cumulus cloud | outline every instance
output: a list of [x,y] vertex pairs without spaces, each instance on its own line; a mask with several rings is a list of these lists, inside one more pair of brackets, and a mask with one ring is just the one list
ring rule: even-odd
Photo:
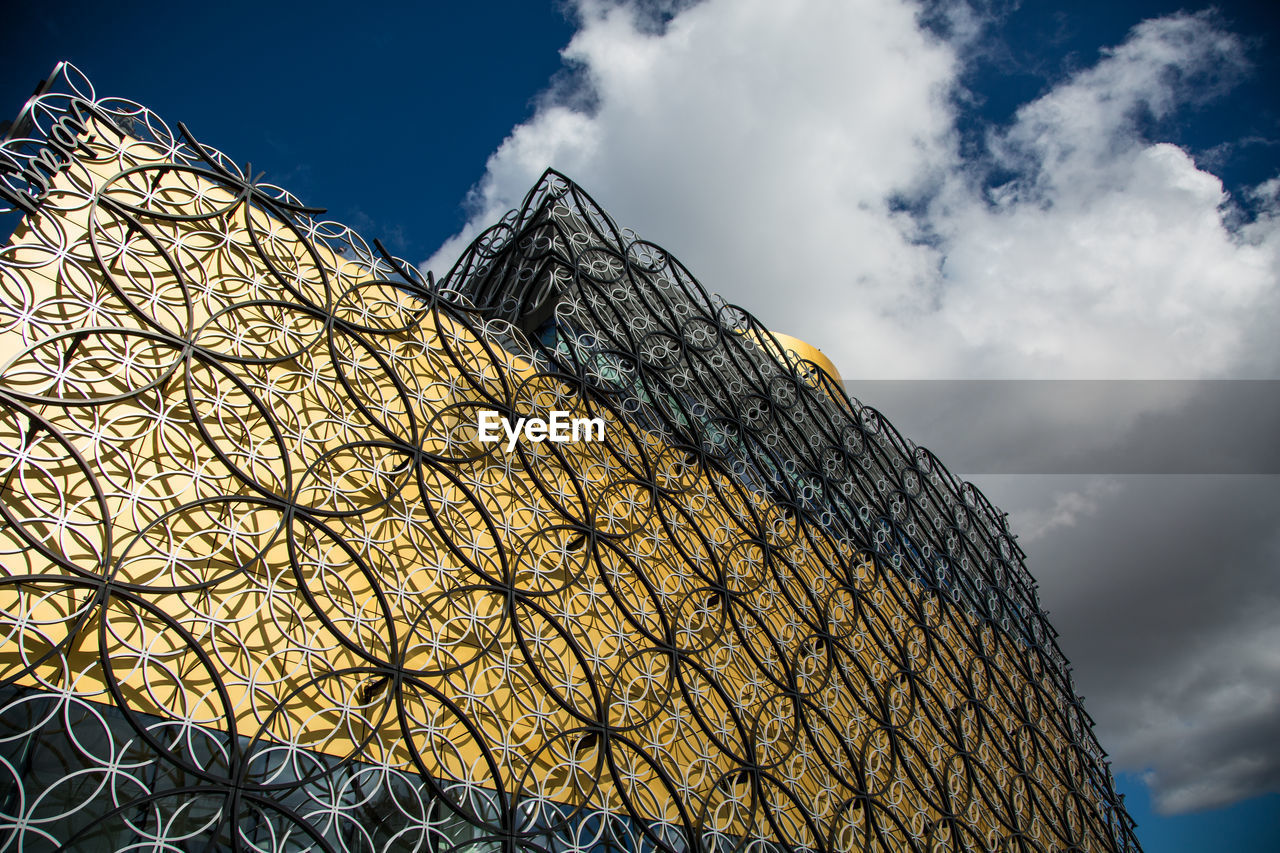
[[1140,131],[1150,118],[1163,119],[1180,104],[1219,88],[1245,68],[1241,43],[1200,14],[1145,21],[1096,64],[1019,109],[1011,126],[991,132],[990,147],[994,164],[1019,176],[978,196],[969,184],[944,195],[937,203],[936,221],[947,237],[943,273],[948,285],[940,313],[961,332],[973,366],[987,373],[1108,378],[1181,378],[1229,375],[1243,359],[1261,360],[1271,372],[1277,364],[1274,344],[1261,354],[1246,347],[1259,307],[1273,307],[1280,236],[1273,222],[1247,233],[1229,226],[1230,203],[1217,176],[1198,169],[1189,153],[1169,143],[1147,140]]
[[1061,646],[1074,667],[1075,683],[1117,768],[1144,775],[1160,812],[1175,813],[1220,806],[1280,788],[1280,763],[1273,747],[1280,738],[1280,641],[1274,615],[1280,604],[1280,478],[1251,476],[993,477],[981,481],[986,494],[1010,512],[1010,524],[1019,531]]
[[[982,19],[958,3],[939,5],[947,36],[922,26],[919,6],[902,0],[715,0],[657,10],[652,4],[580,0],[580,27],[563,55],[569,73],[491,156],[469,199],[469,224],[425,263],[440,274],[473,236],[516,204],[548,165],[566,172],[627,226],[671,250],[712,290],[749,309],[771,327],[819,344],[848,378],[1274,378],[1280,371],[1273,326],[1280,280],[1280,179],[1254,188],[1256,217],[1243,218],[1217,176],[1159,135],[1160,124],[1188,105],[1218,95],[1249,70],[1243,43],[1207,14],[1183,14],[1142,22],[1091,66],[1062,79],[987,134],[984,151],[962,154],[958,130],[961,76]],[[1081,480],[990,477],[977,482],[1021,522],[1027,550],[1103,738],[1121,768],[1144,771],[1162,808],[1180,810],[1216,805],[1278,787],[1280,758],[1268,753],[1277,714],[1276,665],[1257,606],[1280,587],[1276,543],[1274,478]],[[1154,400],[1156,416],[1180,401]]]
[[[868,363],[884,348],[909,353],[902,320],[881,322],[881,314],[918,315],[937,297],[939,255],[917,241],[917,223],[892,207],[895,196],[920,194],[954,165],[954,131],[948,101],[957,70],[956,50],[920,29],[911,6],[874,0],[779,4],[765,0],[702,3],[679,14],[659,35],[638,27],[630,5],[582,7],[582,26],[563,54],[594,93],[590,114],[551,102],[512,133],[492,157],[472,197],[475,213],[463,234],[445,244],[429,264],[438,272],[483,227],[519,200],[547,165],[557,165],[630,226],[671,250],[712,289],[755,312],[770,326],[823,344],[847,364]],[[861,328],[853,348],[840,349],[853,327]]]
[[1067,490],[1054,494],[1052,505],[1046,508],[1034,508],[1026,512],[1019,527],[1023,541],[1029,543],[1041,539],[1058,528],[1075,528],[1079,522],[1096,516],[1104,499],[1120,491],[1120,484],[1111,478],[1099,478],[1089,481],[1081,490]]
[[[1122,46],[1019,110],[1011,126],[992,131],[987,158],[964,162],[957,152],[954,100],[961,50],[921,29],[914,7],[894,0],[794,3],[710,0],[677,15],[660,34],[640,25],[631,5],[586,4],[581,28],[563,54],[592,97],[551,99],[495,151],[473,193],[469,225],[427,262],[438,274],[480,229],[516,204],[548,164],[565,171],[635,229],[672,250],[712,289],[749,308],[771,326],[820,344],[848,377],[1201,377],[1226,375],[1263,336],[1254,328],[1260,302],[1272,307],[1280,244],[1275,221],[1233,230],[1222,182],[1175,145],[1144,139],[1142,127],[1245,71],[1241,42],[1201,14],[1142,22]],[[1000,187],[985,188],[985,178],[999,168],[1018,176]],[[1278,354],[1270,347],[1255,368],[1274,371]]]

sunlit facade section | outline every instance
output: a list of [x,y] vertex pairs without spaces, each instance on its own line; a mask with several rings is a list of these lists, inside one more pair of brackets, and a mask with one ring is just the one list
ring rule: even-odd
[[[1003,515],[870,408],[843,395],[824,356],[712,296],[664,250],[620,228],[567,178],[548,172],[518,209],[477,239],[445,278],[433,280],[134,102],[100,97],[74,66],[61,65],[11,126],[0,149],[3,201],[12,227],[0,268],[0,850],[661,851],[1137,850],[1131,827]],[[603,423],[600,440],[489,442],[479,435],[480,416]]]

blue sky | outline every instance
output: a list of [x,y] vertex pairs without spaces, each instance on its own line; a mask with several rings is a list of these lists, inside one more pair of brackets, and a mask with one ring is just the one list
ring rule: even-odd
[[[1135,23],[1181,10],[1218,9],[1224,25],[1253,42],[1250,60],[1255,66],[1245,78],[1237,81],[1229,97],[1206,100],[1160,127],[1160,137],[1187,147],[1211,165],[1231,191],[1274,177],[1280,154],[1277,150],[1277,130],[1280,126],[1280,103],[1273,90],[1280,76],[1280,47],[1275,40],[1280,30],[1280,15],[1273,3],[1253,2],[1202,4],[1144,0],[1117,2],[1084,1],[1068,4],[1022,4],[1002,20],[984,58],[965,81],[981,97],[975,111],[982,122],[1007,123],[1017,107],[1041,94],[1046,87],[1071,71],[1095,63],[1102,49],[1121,43]],[[1224,145],[1234,146],[1230,152],[1215,150]]]
[[[555,2],[385,4],[358,15],[347,2],[221,3],[216,14],[153,3],[111,4],[71,1],[55,4],[22,4],[7,27],[11,35],[0,77],[0,95],[12,113],[56,60],[67,58],[81,66],[103,91],[131,95],[166,116],[178,116],[204,139],[251,161],[311,203],[326,206],[337,219],[397,241],[406,258],[425,256],[465,223],[463,200],[486,159],[517,124],[531,116],[539,97],[566,72],[559,54],[575,31],[572,11]],[[1045,4],[992,0],[997,20],[963,79],[973,98],[963,113],[967,133],[1009,120],[1016,108],[1074,69],[1096,60],[1099,49],[1119,43],[1138,20],[1197,6],[1162,0]],[[1230,26],[1258,41],[1254,72],[1227,98],[1212,101],[1165,128],[1170,138],[1213,160],[1230,189],[1274,178],[1280,134],[1280,106],[1273,92],[1280,75],[1279,14],[1266,3],[1215,3]],[[1223,145],[1241,145],[1229,157],[1213,153]]]
[[[1272,4],[1143,2],[909,4],[896,0],[643,4],[583,0],[571,5],[535,2],[352,7],[350,3],[24,4],[9,21],[0,84],[0,112],[13,113],[57,59],[74,61],[104,93],[136,99],[346,223],[411,261],[440,269],[479,228],[515,202],[548,164],[576,178],[622,222],[672,250],[708,285],[778,329],[822,345],[848,378],[1280,378],[1280,25]],[[996,477],[976,482],[1011,513],[1105,747],[1110,751],[1148,851],[1280,849],[1280,666],[1274,614],[1280,601],[1280,489],[1276,477]],[[1073,429],[1081,412],[1050,412],[1043,429]]]
[[197,137],[253,165],[309,203],[329,208],[331,215],[368,234],[379,234],[407,258],[419,261],[465,222],[461,202],[485,161],[514,125],[531,115],[534,99],[561,67],[558,52],[573,33],[571,22],[553,4],[403,4],[398,12],[356,14],[349,2],[220,3],[199,8],[180,4],[23,3],[6,28],[10,37],[0,85],[6,113],[14,112],[56,61],[67,58],[87,73],[101,91],[136,99],[172,121],[185,121]]

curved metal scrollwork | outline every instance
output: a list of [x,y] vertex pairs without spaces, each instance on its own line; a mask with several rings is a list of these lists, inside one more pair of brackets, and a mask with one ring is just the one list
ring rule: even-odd
[[[1135,850],[1137,845],[1015,543],[991,504],[737,308],[712,297],[665,251],[620,229],[574,184],[552,172],[438,284],[381,251],[134,103],[101,99],[68,65],[4,143],[6,199],[29,214],[0,253],[0,560],[0,849],[485,850]],[[515,418],[559,411],[606,420],[603,442],[483,444],[476,434],[481,409]]]

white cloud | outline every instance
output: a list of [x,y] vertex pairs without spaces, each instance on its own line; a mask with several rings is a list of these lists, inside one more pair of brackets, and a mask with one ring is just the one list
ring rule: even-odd
[[1075,527],[1081,522],[1098,514],[1104,498],[1116,495],[1123,487],[1113,478],[1099,477],[1090,479],[1081,489],[1056,492],[1053,496],[1053,504],[1048,507],[1028,510],[1019,520],[1020,537],[1023,545],[1039,540],[1049,533],[1061,527]]
[[[1238,363],[1270,374],[1280,360],[1254,328],[1251,320],[1274,299],[1280,228],[1270,219],[1246,231],[1229,228],[1222,183],[1175,146],[1142,138],[1142,116],[1162,117],[1243,69],[1242,45],[1203,16],[1183,15],[1142,23],[1122,46],[1020,110],[1011,126],[991,134],[992,162],[964,163],[957,153],[952,96],[961,64],[957,48],[920,30],[913,6],[892,0],[792,3],[712,0],[682,12],[660,35],[639,26],[629,5],[593,4],[582,9],[582,27],[563,53],[594,93],[592,114],[550,100],[493,154],[471,200],[475,211],[465,231],[444,245],[428,263],[438,274],[479,230],[516,204],[548,164],[568,173],[634,229],[672,250],[712,289],[749,308],[771,326],[821,345],[847,376],[1197,377],[1226,375]],[[935,193],[924,222],[895,210],[891,200]],[[979,186],[993,162],[1021,176],[987,196]],[[920,243],[922,227],[942,237],[940,246]]]
[[[1150,130],[1186,104],[1211,96],[1246,71],[1242,42],[1205,15],[1177,15],[1138,24],[1124,43],[1022,107],[1008,126],[991,130],[982,159],[961,157],[954,98],[977,19],[953,8],[961,37],[947,42],[921,29],[914,4],[900,0],[710,0],[682,10],[662,29],[642,25],[632,5],[581,0],[581,26],[564,54],[591,97],[551,95],[491,156],[471,198],[470,223],[426,263],[441,273],[475,234],[515,204],[550,165],[576,180],[624,224],[672,251],[712,290],[749,309],[769,326],[819,344],[848,378],[1132,378],[1275,377],[1280,370],[1274,323],[1280,279],[1280,182],[1256,188],[1269,201],[1255,221],[1240,225],[1220,179]],[[1146,658],[1082,648],[1078,677],[1091,683],[1090,707],[1122,769],[1146,769],[1164,806],[1181,810],[1224,802],[1274,787],[1274,763],[1245,772],[1266,729],[1218,712],[1175,683],[1177,673],[1197,671],[1213,643],[1247,663],[1217,671],[1213,694],[1256,693],[1274,670],[1253,662],[1238,614],[1250,595],[1233,585],[1219,590],[1224,603],[1197,624],[1201,642],[1159,646],[1168,657],[1150,678],[1135,670]],[[1197,486],[1183,484],[1183,499],[1149,535],[1161,537],[1161,562],[1124,549],[1129,490],[1096,487],[1058,498],[1058,487],[1026,481],[1025,503],[1041,508],[1025,518],[1033,573],[1048,576],[1059,628],[1112,637],[1121,649],[1157,644],[1168,618],[1204,596],[1184,588],[1159,597],[1141,594],[1173,574],[1205,571],[1191,519],[1212,517]],[[1229,576],[1275,578],[1275,554],[1250,550]],[[1098,603],[1118,600],[1131,609],[1094,633]],[[1082,541],[1097,552],[1087,567],[1072,563]],[[1275,531],[1271,520],[1243,533],[1262,539]],[[1015,178],[987,189],[988,176],[1007,171]],[[909,214],[895,199],[918,202]],[[1117,585],[1137,592],[1116,598]],[[1160,705],[1168,717],[1145,715]]]
[[969,369],[1037,376],[1177,378],[1227,376],[1243,362],[1272,374],[1280,364],[1274,344],[1263,354],[1248,349],[1250,327],[1261,307],[1275,305],[1280,228],[1260,226],[1248,235],[1228,227],[1228,199],[1217,176],[1198,169],[1188,153],[1171,144],[1146,141],[1138,131],[1144,116],[1166,117],[1178,103],[1200,95],[1193,81],[1208,85],[1242,67],[1242,45],[1202,16],[1182,15],[1141,23],[1121,47],[1019,111],[1011,127],[991,134],[991,147],[998,165],[1017,170],[1020,177],[993,191],[988,204],[963,183],[938,199],[937,223],[946,235],[946,296],[939,314],[963,336]]
[[[565,51],[566,60],[580,65],[596,96],[593,116],[550,105],[515,130],[492,157],[475,195],[476,213],[461,237],[448,242],[432,260],[434,270],[452,261],[468,239],[518,201],[548,164],[563,170],[631,227],[677,254],[708,286],[756,313],[771,327],[806,336],[852,363],[890,345],[903,350],[905,322],[882,323],[880,313],[919,313],[936,295],[938,254],[913,242],[915,223],[889,211],[889,198],[936,181],[953,165],[953,127],[947,101],[956,70],[955,51],[918,29],[912,7],[875,0],[782,4],[765,0],[714,1],[690,8],[672,21],[662,36],[639,31],[628,7],[583,10],[583,26]],[[839,348],[854,327],[861,329],[853,350]],[[835,322],[815,324],[815,319],[831,315]]]
[[1076,684],[1098,726],[1098,735],[1119,769],[1144,774],[1159,811],[1173,813],[1216,807],[1280,788],[1280,757],[1273,746],[1280,738],[1280,633],[1274,615],[1280,604],[1280,477],[1245,476],[984,478],[979,482],[988,495],[1010,512],[1010,524],[1019,531],[1064,652],[1074,665]]
[[[1270,614],[1255,614],[1242,625],[1186,658],[1176,660],[1177,671],[1160,671],[1137,706],[1107,709],[1128,723],[1132,733],[1119,741],[1114,759],[1137,766],[1147,763],[1146,780],[1156,793],[1156,807],[1164,813],[1176,813],[1224,805],[1280,786],[1280,772],[1272,747],[1280,733],[1280,634]],[[1155,763],[1151,756],[1163,756]]]

